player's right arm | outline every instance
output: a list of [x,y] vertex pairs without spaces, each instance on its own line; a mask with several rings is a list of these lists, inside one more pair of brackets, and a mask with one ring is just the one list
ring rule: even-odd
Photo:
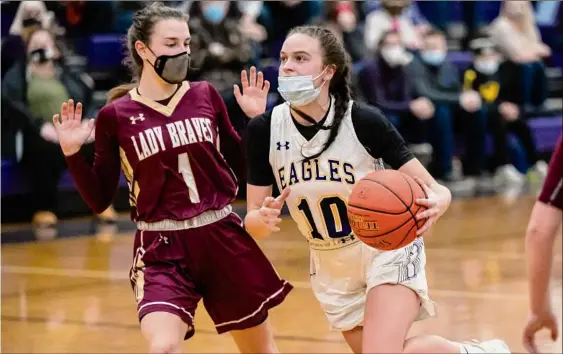
[[562,222],[563,194],[563,137],[560,137],[550,163],[549,170],[540,195],[533,209],[528,226],[526,236],[526,248],[529,283],[530,313],[528,321],[523,334],[523,342],[528,352],[537,352],[534,340],[535,333],[545,327],[551,331],[553,341],[557,339],[557,324],[551,306],[549,292],[549,284],[551,275],[554,241]]
[[89,164],[84,155],[80,153],[80,149],[91,133],[94,126],[94,119],[86,122],[81,122],[82,116],[82,105],[78,102],[75,112],[74,102],[70,100],[62,104],[61,113],[54,116],[53,120],[62,150],[67,162],[68,168],[83,199],[95,213],[102,213],[111,203],[118,185],[120,164],[116,122],[115,109],[112,105],[106,106],[100,111],[96,120],[95,143],[95,157],[93,167]]
[[275,180],[269,160],[270,136],[270,117],[266,113],[256,117],[250,121],[247,127],[246,145],[247,163],[247,214],[245,218],[245,227],[248,233],[253,237],[257,239],[263,238],[268,236],[273,232],[279,231],[278,224],[282,221],[279,217],[283,204],[289,193],[289,189],[284,190],[281,195],[274,199],[272,196],[272,187],[275,182]]

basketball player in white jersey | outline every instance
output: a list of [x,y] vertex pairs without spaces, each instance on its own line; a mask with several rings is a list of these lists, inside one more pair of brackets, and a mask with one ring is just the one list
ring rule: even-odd
[[[306,26],[293,29],[282,46],[278,90],[286,102],[254,118],[249,122],[247,138],[248,177],[246,229],[254,238],[262,238],[278,230],[280,209],[286,200],[292,217],[308,241],[311,251],[311,281],[313,290],[333,329],[340,331],[354,353],[367,352],[399,353],[404,352],[457,353],[510,352],[502,340],[467,343],[456,343],[437,336],[423,335],[405,339],[413,321],[436,315],[435,304],[429,299],[424,269],[426,260],[423,241],[420,237],[404,248],[392,251],[379,251],[364,244],[353,235],[347,218],[346,203],[354,184],[369,172],[381,167],[380,158],[391,167],[416,178],[426,191],[428,198],[416,201],[429,209],[419,213],[416,218],[427,218],[425,225],[419,232],[421,236],[447,209],[452,198],[448,189],[438,184],[408,149],[401,137],[385,117],[376,109],[351,101],[349,83],[351,64],[340,40],[331,31],[318,27]],[[251,70],[250,85],[244,72],[243,89],[246,99],[235,86],[235,95],[244,112],[251,117],[258,113],[255,108],[265,105],[263,76]],[[274,182],[283,193],[275,200],[271,195]],[[253,101],[248,98],[261,95]]]

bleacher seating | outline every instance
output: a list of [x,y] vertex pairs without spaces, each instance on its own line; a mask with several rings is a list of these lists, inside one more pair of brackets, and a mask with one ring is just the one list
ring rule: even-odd
[[[99,83],[107,78],[115,80],[115,71],[120,69],[125,52],[124,45],[124,36],[120,34],[105,34],[103,35],[95,35],[75,41],[75,50],[86,59],[88,71],[96,81],[98,89],[104,90],[106,86]],[[550,152],[562,130],[562,118],[560,113],[557,117],[534,117],[528,120],[537,145],[540,152]],[[1,197],[23,195],[28,193],[27,182],[17,163],[10,161],[2,161],[1,172]],[[269,105],[275,103],[279,62],[276,56],[284,41],[278,40],[270,44],[267,52],[274,57],[263,61],[261,69],[264,73],[265,78],[271,82],[271,97],[269,97]],[[543,38],[560,38],[554,42],[547,42],[554,50],[554,54],[549,65],[561,67],[562,57],[560,49],[561,43],[561,34],[556,33],[559,19],[555,17],[555,21],[546,21],[538,23]],[[471,64],[471,56],[468,52],[451,51],[448,58],[462,71]],[[448,17],[449,22],[462,21],[462,5],[460,1],[453,1],[447,5]],[[437,8],[440,4],[429,2],[419,2],[421,10],[431,22],[440,13]],[[481,7],[486,7],[485,21],[491,21],[498,15],[499,2],[485,2],[477,5]],[[59,187],[60,191],[74,191],[75,187],[70,174],[66,172],[60,182]],[[6,34],[12,20],[2,13],[2,34]],[[121,177],[119,186],[123,188],[127,187],[124,177]],[[362,62],[353,64],[356,72],[362,66]],[[487,148],[490,154],[493,145],[489,142]],[[515,143],[511,137],[511,146]]]

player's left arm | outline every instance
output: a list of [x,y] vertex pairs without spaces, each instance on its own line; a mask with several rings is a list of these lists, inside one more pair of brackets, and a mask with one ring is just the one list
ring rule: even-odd
[[553,312],[551,308],[549,292],[549,284],[551,276],[553,252],[553,244],[562,224],[563,178],[563,137],[560,137],[550,163],[549,170],[541,192],[534,206],[527,229],[525,243],[529,281],[530,310],[531,314],[524,332],[524,343],[526,347],[534,347],[533,334],[543,327],[551,327],[553,340],[557,335],[557,325],[554,320]]
[[223,156],[237,177],[243,181],[245,178],[245,161],[242,143],[241,139],[231,123],[225,103],[217,90],[210,84],[208,85],[212,104],[215,110],[219,132],[220,146],[220,151]]
[[427,209],[417,214],[418,219],[428,219],[424,226],[416,234],[421,235],[447,210],[451,202],[451,193],[446,187],[439,184],[413,154],[409,149],[402,137],[390,121],[376,108],[364,105],[358,105],[353,108],[353,118],[355,129],[359,139],[373,157],[380,157],[393,168],[412,177],[420,183],[427,195],[427,199],[418,199],[416,203],[426,207]]

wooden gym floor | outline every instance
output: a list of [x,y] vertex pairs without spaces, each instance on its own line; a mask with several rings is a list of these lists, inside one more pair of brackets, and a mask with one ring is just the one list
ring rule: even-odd
[[[59,353],[146,352],[147,348],[138,326],[134,300],[127,277],[131,259],[132,231],[118,232],[112,237],[101,234],[96,237],[64,237],[51,241],[5,243],[20,226],[3,226],[2,273],[2,352],[55,352]],[[503,338],[514,352],[523,352],[519,334],[527,316],[527,290],[524,248],[524,234],[534,199],[530,197],[521,197],[509,204],[498,198],[454,201],[451,209],[426,237],[428,261],[427,274],[431,297],[439,303],[439,317],[414,324],[411,334],[423,332],[437,334],[456,340]],[[329,331],[327,323],[311,291],[308,281],[308,247],[292,221],[286,216],[280,233],[260,244],[281,275],[292,282],[295,288],[286,301],[272,312],[270,317],[280,352],[307,353],[341,353],[349,351],[340,334]],[[237,352],[229,335],[217,336],[204,308],[200,305],[196,318],[196,336],[185,344],[184,351],[195,353]],[[553,303],[560,325],[562,314],[562,288],[561,237],[557,238],[555,249],[555,263],[553,275]],[[552,344],[544,333],[540,338],[542,352],[563,352],[561,339]],[[73,222],[67,222],[71,230],[80,230]],[[70,236],[86,236],[70,230]]]

